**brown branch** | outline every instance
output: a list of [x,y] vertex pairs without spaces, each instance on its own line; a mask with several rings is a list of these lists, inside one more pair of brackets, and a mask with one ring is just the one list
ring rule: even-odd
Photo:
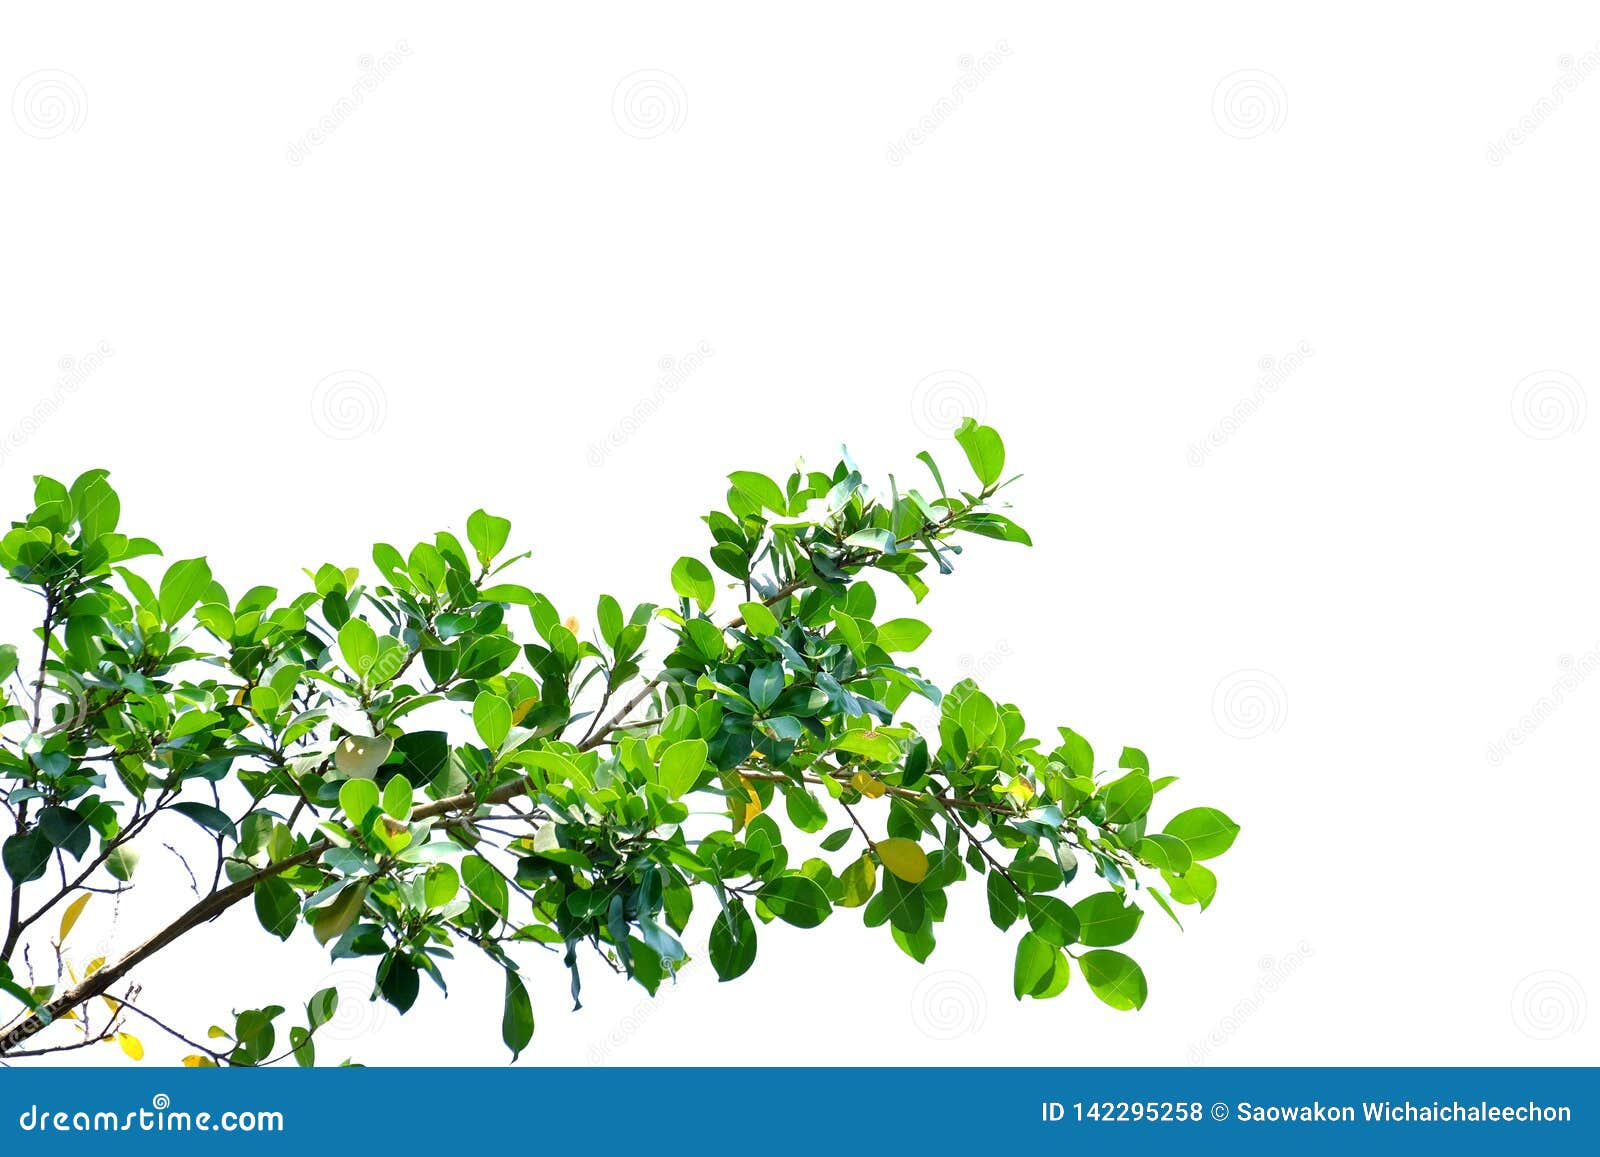
[[[198,901],[172,922],[123,957],[46,1005],[49,1020],[35,1012],[0,1037],[0,1056],[33,1055],[15,1048],[62,1014],[107,991],[129,971],[198,926],[210,921],[251,894],[256,884],[301,864],[314,863],[334,845],[324,838],[295,855],[276,862]],[[469,791],[418,808],[412,819],[430,819],[488,804],[503,804],[528,792],[531,784],[525,777],[499,787],[482,800]],[[659,675],[649,681],[605,723],[577,745],[580,752],[594,749],[662,681]],[[813,576],[789,580],[764,602],[768,607],[813,584]],[[858,559],[840,559],[839,568],[867,566],[882,552],[867,551]],[[959,512],[953,512],[930,529],[902,541],[909,542],[925,534],[936,534],[949,526]],[[972,801],[948,801],[956,804],[1011,815],[1005,808]],[[748,772],[746,778],[788,781],[789,777],[766,773]],[[908,789],[889,787],[889,793],[918,797],[923,794]],[[742,616],[731,621],[725,629],[733,629],[743,624]]]

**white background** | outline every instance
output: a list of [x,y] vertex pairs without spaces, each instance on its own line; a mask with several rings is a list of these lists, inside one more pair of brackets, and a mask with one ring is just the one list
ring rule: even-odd
[[[1132,742],[1181,779],[1163,806],[1220,805],[1244,825],[1212,908],[1181,933],[1153,912],[1134,943],[1153,992],[1143,1013],[1111,1013],[1077,980],[1059,1001],[1017,1004],[1009,994],[1013,939],[989,928],[978,888],[959,898],[926,969],[843,911],[815,933],[770,927],[751,975],[720,986],[702,962],[657,1003],[591,965],[582,1013],[569,1012],[559,963],[539,961],[533,1063],[1563,1063],[1600,1061],[1590,996],[1600,990],[1592,900],[1600,630],[1592,495],[1600,478],[1596,306],[1600,23],[1591,4],[1525,4],[1446,20],[1366,3],[1314,18],[1269,3],[1105,9],[1000,3],[576,8],[283,3],[248,18],[205,5],[10,7],[0,37],[5,278],[0,279],[0,498],[8,515],[27,508],[31,474],[107,465],[124,496],[124,529],[153,536],[176,558],[204,552],[228,586],[295,582],[300,565],[366,563],[372,540],[411,542],[482,504],[513,518],[529,581],[590,622],[595,593],[661,600],[673,558],[708,544],[697,516],[720,498],[726,470],[829,463],[842,440],[868,469],[914,475],[918,448],[961,462],[946,434],[963,408],[997,426],[1025,479],[1010,493],[1035,550],[983,542],[922,606],[937,631],[917,659],[946,682],[975,671],[1045,734],[1070,723],[1108,756]],[[139,971],[146,1003],[196,1033],[235,1006],[301,1002],[331,971],[304,928],[281,950],[240,910]],[[360,1003],[356,973],[336,971],[347,1004],[326,1059],[500,1064],[498,974],[468,960],[447,1003],[429,988],[410,1017]],[[155,854],[114,928],[100,896],[80,931],[127,949],[188,896],[181,868]],[[13,590],[0,597],[6,639],[21,640],[33,605]],[[333,109],[380,66],[388,73],[346,117]],[[151,1064],[189,1051],[148,1031]]]

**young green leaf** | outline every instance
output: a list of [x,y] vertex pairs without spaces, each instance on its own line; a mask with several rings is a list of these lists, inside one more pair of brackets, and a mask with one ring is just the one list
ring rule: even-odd
[[503,1041],[512,1052],[512,1061],[516,1061],[532,1039],[534,1031],[534,1018],[531,1001],[520,975],[508,967],[505,971],[506,980],[502,1032]]
[[953,435],[963,449],[974,472],[984,487],[988,488],[998,481],[1003,471],[1005,458],[1004,446],[998,433],[991,427],[977,424],[971,417],[964,419]]

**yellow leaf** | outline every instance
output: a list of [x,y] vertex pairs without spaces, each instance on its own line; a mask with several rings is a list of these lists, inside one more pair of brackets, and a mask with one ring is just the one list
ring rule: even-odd
[[218,1026],[212,1025],[208,1030],[208,1037],[212,1039],[228,1038],[229,1034],[223,1029]]
[[736,800],[730,805],[736,820],[735,832],[746,825],[762,811],[762,805],[758,794],[747,778],[741,775],[737,778],[739,783],[748,794],[748,802],[742,805]]
[[113,1015],[117,1014],[120,1010],[121,1006],[119,1002],[108,996],[102,995],[101,998],[110,1010]]
[[1035,795],[1032,786],[1020,775],[1015,777],[1004,791],[1024,803]]
[[851,785],[863,795],[872,799],[880,798],[887,793],[887,787],[864,771],[858,771],[851,778]]
[[58,1014],[60,1018],[77,1021],[79,1018],[74,1010],[67,1010]]
[[242,706],[245,702],[249,687],[242,687],[236,692],[231,701],[233,706]]
[[67,907],[61,918],[58,945],[63,945],[82,912],[92,897],[91,893],[86,892]]
[[537,697],[530,697],[517,704],[512,713],[512,722],[514,726],[519,726],[532,708],[537,705],[539,701]]
[[215,1061],[209,1058],[198,1055],[190,1055],[183,1058],[182,1064],[186,1067],[217,1067]]
[[929,864],[927,855],[914,840],[896,837],[877,842],[875,849],[884,867],[906,883],[919,884],[927,874]]
[[122,1051],[131,1059],[135,1061],[141,1061],[145,1054],[144,1046],[137,1038],[127,1033],[118,1033],[116,1039]]

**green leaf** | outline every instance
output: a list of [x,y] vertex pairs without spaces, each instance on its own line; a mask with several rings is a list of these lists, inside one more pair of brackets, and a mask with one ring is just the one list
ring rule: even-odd
[[517,972],[506,968],[505,975],[506,979],[502,1034],[503,1041],[511,1051],[514,1063],[531,1041],[534,1033],[534,1019],[531,1001],[524,984]]
[[258,882],[254,889],[254,906],[259,921],[264,929],[281,940],[287,940],[292,933],[300,915],[300,900],[297,892],[280,877],[269,877]]
[[1059,730],[1063,739],[1062,753],[1069,770],[1074,777],[1091,778],[1094,772],[1094,755],[1092,747],[1084,737],[1069,728],[1061,727]]
[[844,827],[836,830],[823,839],[820,845],[823,850],[831,852],[837,851],[846,845],[852,836],[854,829],[850,827]]
[[698,738],[679,740],[669,746],[662,752],[659,767],[660,783],[671,799],[679,799],[693,788],[706,764],[708,749],[706,741]]
[[1079,939],[1079,920],[1073,909],[1064,901],[1056,897],[1035,895],[1028,898],[1026,907],[1029,923],[1034,933],[1052,945],[1063,948]]
[[624,626],[624,622],[620,606],[615,598],[607,593],[599,597],[597,604],[597,622],[601,636],[608,646],[615,648]]
[[339,647],[345,666],[360,679],[363,684],[373,683],[373,672],[378,653],[378,640],[375,630],[361,618],[351,618],[339,628],[338,637]]
[[124,882],[129,882],[141,856],[128,845],[121,845],[115,849],[105,861],[105,867],[114,878]]
[[729,901],[727,907],[717,916],[709,938],[709,957],[720,981],[726,982],[737,978],[749,970],[755,959],[757,948],[756,928],[742,901],[736,898]]
[[463,880],[470,894],[491,911],[504,918],[508,909],[508,888],[504,877],[487,861],[475,854],[463,859],[461,870]]
[[747,602],[740,604],[740,610],[746,627],[750,633],[759,637],[764,637],[777,634],[779,630],[778,620],[767,606],[759,602]]
[[1163,877],[1168,884],[1174,900],[1183,904],[1197,904],[1203,912],[1214,898],[1217,886],[1216,875],[1203,865],[1195,862],[1181,877],[1163,872]]
[[1099,950],[1083,954],[1079,959],[1079,966],[1090,987],[1101,1000],[1112,1008],[1124,1011],[1138,1009],[1144,1004],[1148,994],[1147,982],[1142,971],[1135,961],[1123,954],[1115,951]]
[[820,925],[831,911],[827,896],[815,881],[802,875],[781,876],[767,884],[758,892],[759,899],[779,918],[797,927],[810,928]]
[[1141,772],[1134,772],[1103,787],[1097,793],[1104,802],[1106,822],[1114,824],[1132,823],[1146,815],[1154,798],[1153,787],[1147,775]]
[[290,1026],[289,1035],[292,1053],[298,1067],[315,1067],[315,1044],[310,1032],[306,1028],[299,1026]]
[[907,933],[916,933],[928,918],[926,897],[919,886],[904,881],[892,871],[886,871],[882,878],[882,897],[886,905],[888,919],[895,928]]
[[1138,840],[1134,850],[1140,859],[1167,873],[1181,874],[1188,871],[1193,863],[1192,853],[1186,843],[1178,837],[1167,834],[1155,834]]
[[505,699],[491,692],[485,691],[478,694],[474,701],[472,712],[475,729],[487,747],[493,752],[498,752],[508,736],[512,723],[512,709]]
[[736,471],[728,476],[735,488],[742,493],[753,502],[781,516],[787,517],[789,512],[787,502],[783,491],[773,480],[761,473],[749,471]]
[[188,611],[197,604],[212,580],[212,575],[206,560],[202,557],[174,562],[160,581],[159,608],[164,623],[169,627],[178,623]]
[[226,813],[213,806],[193,801],[185,801],[173,805],[174,810],[187,816],[203,827],[231,838],[236,837],[234,824]]
[[1105,892],[1086,897],[1072,907],[1078,922],[1078,941],[1088,947],[1108,947],[1124,943],[1135,934],[1144,912],[1136,906],[1125,904],[1123,898],[1115,892]]
[[7,873],[16,885],[42,877],[48,867],[54,846],[36,829],[20,836],[14,835],[6,839],[0,853]]
[[309,1026],[314,1031],[332,1020],[337,1011],[339,1002],[339,991],[337,987],[329,987],[317,991],[307,1003],[306,1008]]
[[931,630],[927,625],[918,620],[910,618],[896,618],[883,623],[877,627],[877,644],[884,650],[890,652],[913,652],[929,637]]
[[954,434],[979,480],[986,488],[997,482],[1003,472],[1005,457],[1004,446],[999,435],[992,427],[978,425],[971,417],[964,419]]
[[999,871],[991,870],[987,879],[987,898],[989,911],[992,922],[1002,931],[1009,929],[1023,911],[1023,901]]
[[1164,829],[1166,834],[1177,836],[1187,844],[1195,860],[1206,860],[1222,855],[1231,847],[1240,829],[1227,815],[1215,808],[1199,807],[1182,812],[1167,823]]
[[758,711],[764,711],[771,706],[783,689],[785,682],[783,666],[781,662],[775,662],[756,668],[751,674],[749,688],[750,699]]
[[325,945],[337,939],[355,923],[363,908],[368,888],[368,881],[362,880],[343,889],[332,902],[312,914],[313,933],[320,944]]
[[413,789],[409,781],[402,775],[395,775],[388,781],[382,792],[382,808],[385,814],[398,821],[407,821],[411,814],[413,803]]
[[1014,968],[1014,995],[1019,1001],[1049,980],[1053,972],[1056,958],[1061,955],[1060,950],[1032,931],[1023,934],[1017,946]]
[[540,769],[555,780],[577,785],[592,786],[591,777],[575,762],[558,752],[547,750],[519,750],[512,758],[517,762]]
[[455,869],[446,863],[437,863],[428,868],[423,878],[423,892],[424,900],[430,910],[441,909],[454,900],[459,891],[460,884],[459,877]]
[[473,547],[479,562],[484,568],[488,568],[494,558],[505,547],[511,526],[510,520],[488,514],[480,508],[467,518],[467,534],[469,542]]
[[674,591],[683,598],[693,599],[703,612],[710,610],[715,594],[715,584],[708,568],[697,559],[685,556],[679,559],[674,565],[671,572],[671,580]]
[[799,830],[809,833],[820,831],[827,824],[827,814],[821,803],[806,789],[802,787],[785,785],[784,790],[786,811],[790,819]]
[[339,791],[339,799],[342,810],[352,824],[359,826],[368,814],[380,807],[380,791],[371,779],[349,779],[342,784]]
[[1032,854],[1019,854],[1010,867],[1009,873],[1018,886],[1028,893],[1048,893],[1060,888],[1064,882],[1064,874],[1058,860],[1042,852]]
[[862,906],[870,900],[876,888],[876,866],[870,855],[862,854],[840,873],[841,895],[836,902],[839,907],[853,908]]

